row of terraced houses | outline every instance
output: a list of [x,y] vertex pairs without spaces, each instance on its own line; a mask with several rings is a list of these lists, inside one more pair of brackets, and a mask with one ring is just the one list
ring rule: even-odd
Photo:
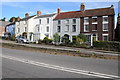
[[72,41],[74,36],[78,35],[79,34],[83,34],[87,36],[87,41],[92,45],[94,39],[97,40],[103,40],[112,41],[114,38],[114,17],[115,13],[114,11],[114,7],[112,4],[110,7],[104,8],[91,9],[87,10],[85,9],[85,5],[82,3],[80,7],[80,10],[77,11],[61,12],[60,8],[57,9],[57,13],[51,14],[42,15],[42,12],[39,11],[38,10],[36,15],[31,16],[30,17],[28,13],[25,14],[25,18],[20,19],[20,17],[18,17],[18,21],[16,23],[14,19],[13,18],[13,22],[7,25],[6,28],[6,33],[15,34],[16,37],[25,34],[23,33],[27,33],[27,39],[31,41],[37,41],[40,39],[44,39],[44,37],[48,37],[51,39],[53,39],[53,35],[56,33],[58,33],[60,36],[61,37],[65,35],[67,35],[70,41]]

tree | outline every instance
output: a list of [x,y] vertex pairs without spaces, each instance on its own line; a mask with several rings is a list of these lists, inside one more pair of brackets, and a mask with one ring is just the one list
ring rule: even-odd
[[87,37],[85,35],[81,34],[80,34],[77,36],[85,42],[87,41]]
[[76,38],[76,45],[80,45],[84,42],[83,39],[81,39],[78,35]]
[[17,17],[12,17],[11,17],[9,21],[10,22],[12,22],[13,18],[15,18],[15,21],[17,21]]
[[5,16],[2,20],[1,18],[1,21],[5,21],[6,20]]
[[60,37],[58,33],[55,33],[53,36],[55,44],[58,44],[60,41]]

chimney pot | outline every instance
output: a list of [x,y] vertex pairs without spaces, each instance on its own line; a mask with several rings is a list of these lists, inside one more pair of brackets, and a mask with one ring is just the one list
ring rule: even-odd
[[20,21],[20,17],[18,15],[17,21]]
[[57,11],[58,15],[60,12],[60,8],[58,8]]
[[30,15],[27,13],[26,12],[25,17],[28,17]]
[[12,22],[15,22],[15,18],[12,18]]
[[37,11],[37,16],[40,16],[42,14],[41,11]]
[[80,10],[83,11],[85,10],[85,6],[84,3],[81,3],[81,5]]

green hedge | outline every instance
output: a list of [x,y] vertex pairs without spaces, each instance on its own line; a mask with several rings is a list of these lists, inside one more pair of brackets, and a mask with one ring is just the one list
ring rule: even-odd
[[96,41],[93,43],[93,47],[96,48],[106,50],[111,50],[120,52],[120,42],[112,41]]

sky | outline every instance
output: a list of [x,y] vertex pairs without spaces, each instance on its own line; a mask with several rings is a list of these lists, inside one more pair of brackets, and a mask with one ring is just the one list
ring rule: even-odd
[[[0,19],[6,17],[7,21],[8,20],[12,17],[16,17],[20,16],[20,18],[24,18],[25,17],[25,13],[29,13],[29,15],[35,15],[39,9],[42,13],[42,14],[46,14],[55,13],[57,12],[57,8],[60,8],[62,12],[71,11],[75,11],[80,10],[80,4],[83,3],[85,4],[85,9],[91,9],[100,8],[111,7],[109,6],[114,5],[115,13],[115,22],[117,19],[118,11],[120,12],[120,9],[118,10],[118,2],[4,2],[0,3],[0,5],[1,9],[0,10],[2,9],[1,14],[3,15],[0,15]],[[119,4],[120,6],[120,3]]]

